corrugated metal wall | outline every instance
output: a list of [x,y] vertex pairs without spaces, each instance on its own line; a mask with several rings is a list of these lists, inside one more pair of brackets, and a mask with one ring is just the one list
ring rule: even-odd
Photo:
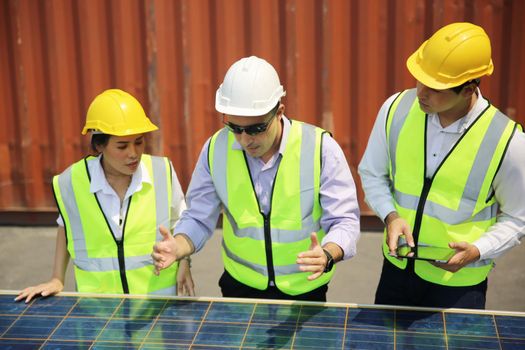
[[184,188],[189,182],[194,164],[203,143],[222,123],[214,108],[214,94],[228,67],[240,57],[254,54],[265,58],[275,66],[287,91],[285,102],[287,116],[323,126],[332,132],[345,151],[354,174],[364,149],[378,109],[385,98],[397,91],[415,85],[403,63],[423,40],[444,24],[457,21],[471,21],[484,27],[493,42],[494,75],[482,82],[482,91],[498,107],[521,122],[525,121],[525,2],[520,0],[249,0],[47,0],[1,0],[0,9],[0,213],[15,212],[54,211],[54,202],[50,188],[51,177],[88,152],[88,139],[80,135],[87,107],[94,96],[106,88],[117,87],[129,91],[139,99],[161,130],[150,135],[149,152],[168,155],[172,159]]

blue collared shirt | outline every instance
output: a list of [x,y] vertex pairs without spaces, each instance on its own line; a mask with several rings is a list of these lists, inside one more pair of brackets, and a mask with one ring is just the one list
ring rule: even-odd
[[[356,254],[356,245],[360,235],[359,212],[355,184],[343,151],[334,139],[329,135],[324,134],[322,145],[322,162],[320,187],[320,199],[323,212],[321,219],[321,226],[327,234],[322,241],[322,245],[332,241],[344,250],[344,259],[350,258]],[[183,212],[181,217],[175,228],[175,232],[184,233],[191,239],[198,252],[213,233],[222,208],[221,202],[217,194],[212,180],[208,163],[208,147],[210,140],[209,138],[202,149],[187,192],[187,210]],[[269,209],[273,182],[285,148],[291,125],[290,120],[283,116],[283,132],[279,149],[266,164],[259,158],[254,158],[246,154],[257,197],[263,211],[268,214]],[[236,141],[232,144],[233,149],[242,150],[242,146]]]

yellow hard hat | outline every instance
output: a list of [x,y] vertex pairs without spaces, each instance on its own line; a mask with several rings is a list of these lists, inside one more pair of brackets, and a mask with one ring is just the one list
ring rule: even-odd
[[87,113],[85,126],[82,131],[83,136],[90,130],[92,130],[106,134],[118,136],[124,136],[144,133],[156,130],[158,129],[145,114],[144,110],[138,101],[131,94],[119,89],[109,89],[96,96],[90,105]]
[[407,68],[414,77],[423,84],[431,88],[442,90],[458,86],[470,80],[486,75],[491,75],[494,68],[491,58],[491,47],[490,40],[484,29],[471,23],[461,22],[447,25],[437,31],[414,52],[407,60]]

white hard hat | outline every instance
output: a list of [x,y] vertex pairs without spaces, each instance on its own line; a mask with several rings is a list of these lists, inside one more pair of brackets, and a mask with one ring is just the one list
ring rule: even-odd
[[272,110],[276,105],[285,92],[274,67],[265,60],[252,55],[251,57],[243,58],[236,62],[231,66],[226,74],[223,83],[217,88],[215,107],[218,112],[230,115],[239,116],[260,116],[265,114]]

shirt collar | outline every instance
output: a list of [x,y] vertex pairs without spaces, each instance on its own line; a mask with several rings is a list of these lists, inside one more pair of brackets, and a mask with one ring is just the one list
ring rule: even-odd
[[476,92],[477,96],[477,100],[474,105],[465,116],[459,119],[445,128],[442,127],[437,114],[435,113],[429,114],[430,122],[435,126],[444,131],[452,133],[461,133],[465,131],[476,119],[489,104],[487,100],[483,98],[483,97],[479,88],[478,87]]
[[[102,155],[99,156],[87,162],[91,178],[90,191],[91,193],[95,193],[101,191],[106,194],[110,194],[114,192],[106,178],[101,163]],[[151,176],[148,170],[142,161],[141,161],[138,168],[132,176],[132,179],[128,191],[129,195],[141,190],[144,183],[152,185]]]

